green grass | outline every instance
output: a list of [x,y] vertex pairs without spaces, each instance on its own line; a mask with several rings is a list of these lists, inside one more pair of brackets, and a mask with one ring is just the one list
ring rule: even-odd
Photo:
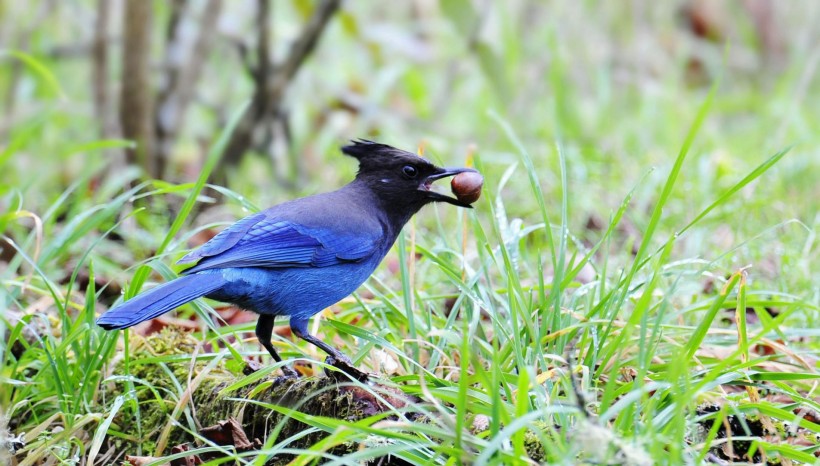
[[[157,465],[186,455],[226,449],[201,441],[194,411],[184,402],[196,376],[176,370],[189,364],[190,351],[143,356],[140,339],[123,332],[104,332],[92,323],[121,288],[130,297],[147,283],[171,279],[195,232],[220,226],[261,206],[340,185],[352,176],[354,164],[335,149],[346,137],[378,132],[380,139],[409,149],[424,140],[431,159],[450,165],[464,163],[467,142],[479,144],[473,162],[487,179],[481,199],[469,213],[446,206],[427,207],[413,220],[376,274],[353,296],[322,315],[315,329],[365,368],[395,362],[383,381],[421,399],[390,414],[424,413],[428,422],[395,422],[382,415],[356,422],[304,414],[286,407],[266,405],[309,426],[293,438],[270,434],[260,449],[209,462],[260,465],[277,454],[299,455],[292,464],[354,464],[388,455],[415,464],[528,464],[527,454],[561,464],[702,464],[726,441],[718,429],[731,421],[740,425],[732,436],[748,439],[751,451],[786,462],[816,464],[817,447],[787,442],[790,434],[817,439],[820,298],[817,238],[820,111],[811,104],[820,94],[810,63],[811,49],[794,39],[783,71],[757,76],[733,65],[732,56],[755,48],[742,40],[725,51],[717,45],[710,89],[686,81],[687,53],[654,51],[642,59],[664,66],[623,83],[615,76],[638,44],[629,14],[610,6],[557,5],[548,14],[539,7],[529,13],[545,23],[525,37],[514,32],[525,22],[521,3],[497,4],[472,49],[467,39],[480,15],[465,2],[455,2],[426,16],[423,28],[439,55],[422,65],[409,56],[390,56],[391,44],[362,33],[365,19],[377,16],[385,27],[410,26],[402,12],[378,12],[351,5],[294,88],[293,145],[308,156],[306,181],[293,191],[273,184],[266,163],[250,157],[224,187],[215,187],[226,203],[215,207],[206,183],[233,124],[219,124],[201,107],[179,145],[178,171],[188,164],[196,136],[213,140],[195,181],[144,180],[134,168],[110,171],[106,153],[128,142],[95,140],[83,79],[69,72],[74,65],[33,53],[7,51],[0,56],[0,67],[19,61],[27,84],[0,149],[0,234],[11,253],[0,266],[0,415],[26,443],[18,464],[107,464],[113,441],[138,445],[129,454],[162,456]],[[254,324],[223,325],[206,301],[183,307],[178,313],[198,316],[199,361],[238,374],[227,394],[274,373],[276,365],[242,377],[241,360],[264,354],[251,337]],[[382,114],[352,116],[344,134],[321,118],[328,101],[344,93],[335,85],[356,90]],[[208,87],[236,122],[247,84],[215,66]],[[282,338],[274,342],[286,358],[307,360],[320,369],[324,355],[313,347]],[[185,429],[201,443],[190,452],[171,455],[171,429]],[[653,38],[678,30],[664,6],[653,9],[668,22],[652,23]],[[605,39],[616,44],[602,60],[580,44]],[[315,431],[328,435],[310,448],[297,450],[292,442]],[[138,377],[146,365],[160,367],[170,384]],[[343,458],[332,455],[332,447],[353,442],[368,446]],[[755,431],[757,424],[776,429],[768,436]],[[158,412],[160,429],[145,431]],[[63,37],[68,26],[56,25],[53,37]],[[0,68],[0,89],[11,74]],[[339,77],[332,86],[321,76]]]

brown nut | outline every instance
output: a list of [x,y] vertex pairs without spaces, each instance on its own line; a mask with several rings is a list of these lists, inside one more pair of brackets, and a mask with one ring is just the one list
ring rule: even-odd
[[478,200],[480,196],[483,183],[483,176],[477,172],[462,172],[451,179],[451,190],[458,200],[467,204],[472,204]]

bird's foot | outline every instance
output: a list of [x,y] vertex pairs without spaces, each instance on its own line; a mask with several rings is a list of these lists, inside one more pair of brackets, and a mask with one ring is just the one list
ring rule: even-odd
[[[360,382],[367,382],[370,378],[376,375],[371,374],[361,371],[355,367],[350,359],[345,356],[340,357],[328,356],[325,361],[325,363],[336,368],[352,377]],[[339,374],[334,373],[334,371],[326,371],[327,374],[332,377],[339,377]]]
[[248,376],[260,370],[261,370],[261,366],[258,362],[250,360],[251,361],[246,361],[245,365],[242,369],[243,374],[247,376]]
[[[247,361],[242,371],[244,375],[250,375],[258,371],[262,368],[260,364],[254,361]],[[285,378],[299,378],[300,376],[296,370],[289,366],[286,365],[281,367],[282,372]]]
[[281,369],[285,377],[290,378],[299,378],[300,376],[299,372],[297,371],[293,368],[287,365],[281,367]]

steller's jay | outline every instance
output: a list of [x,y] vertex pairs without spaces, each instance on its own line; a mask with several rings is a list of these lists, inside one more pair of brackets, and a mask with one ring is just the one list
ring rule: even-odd
[[[465,168],[439,168],[422,157],[387,145],[365,140],[358,140],[341,148],[342,152],[359,160],[359,170],[355,179],[341,189],[285,202],[237,221],[196,250],[183,257],[178,263],[197,263],[177,279],[156,287],[114,307],[96,321],[104,329],[124,329],[155,317],[202,296],[232,304],[260,314],[255,332],[259,341],[277,362],[282,360],[270,342],[275,316],[289,316],[291,329],[295,335],[321,348],[335,360],[334,364],[359,378],[367,377],[356,370],[347,356],[309,333],[307,327],[310,317],[352,293],[371,275],[393,244],[406,222],[425,205],[432,202],[445,202],[470,209],[469,204],[431,190],[432,181],[475,169]],[[284,365],[283,372],[289,376],[297,376],[294,369]]]

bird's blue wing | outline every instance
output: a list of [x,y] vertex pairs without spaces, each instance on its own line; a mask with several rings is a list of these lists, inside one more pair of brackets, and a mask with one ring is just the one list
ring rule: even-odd
[[186,255],[178,261],[179,264],[192,263],[206,257],[214,256],[224,252],[239,242],[257,224],[266,218],[265,213],[258,213],[244,218],[236,222],[215,236],[199,248]]
[[362,260],[374,253],[382,242],[382,236],[378,234],[354,234],[334,228],[310,228],[293,222],[270,219],[263,214],[256,214],[262,217],[257,219],[252,216],[239,221],[215,237],[196,251],[183,258],[185,262],[200,260],[197,265],[184,272],[191,273],[214,268],[237,267],[324,267],[346,262],[354,262]]
[[371,256],[382,244],[384,237],[380,234],[364,234],[360,232],[352,233],[347,231],[329,230],[320,230],[301,227],[296,227],[305,235],[316,239],[321,243],[321,247],[316,249],[311,262],[312,266],[320,267],[332,265],[344,262],[357,262]]

